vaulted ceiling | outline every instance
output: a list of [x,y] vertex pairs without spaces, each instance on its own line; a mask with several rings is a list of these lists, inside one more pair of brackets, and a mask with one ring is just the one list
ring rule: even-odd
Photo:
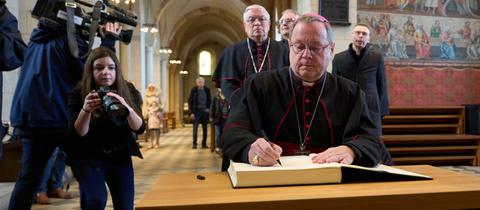
[[243,28],[242,19],[243,12],[246,6],[253,4],[259,4],[265,7],[272,14],[275,3],[284,5],[290,1],[257,0],[157,0],[150,2],[155,15],[155,20],[159,29],[158,38],[160,47],[166,46],[174,49],[174,57],[184,60],[189,57],[191,52],[193,52],[198,48],[207,45],[217,45],[223,47],[227,46],[242,39],[246,36]]
[[[179,59],[183,62],[180,66],[176,65],[171,65],[167,66],[169,75],[168,84],[169,105],[171,110],[182,110],[184,102],[188,96],[190,88],[195,84],[195,79],[198,75],[197,55],[202,50],[208,49],[213,55],[213,66],[219,57],[224,48],[245,38],[246,36],[243,25],[243,12],[248,5],[257,4],[264,6],[270,14],[272,21],[277,20],[275,13],[291,7],[293,0],[142,0],[144,4],[143,13],[144,16],[147,10],[150,15],[150,21],[155,23],[158,28],[156,47],[170,47],[173,51],[169,59]],[[180,70],[189,70],[188,75],[182,76],[179,74]],[[210,78],[206,78],[206,86],[213,87]],[[273,36],[274,32],[275,23],[269,31]]]

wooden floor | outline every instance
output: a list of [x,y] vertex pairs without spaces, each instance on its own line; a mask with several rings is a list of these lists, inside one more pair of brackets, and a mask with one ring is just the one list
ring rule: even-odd
[[[220,170],[221,158],[215,153],[210,152],[210,149],[191,149],[192,139],[192,127],[186,127],[184,128],[177,128],[162,136],[160,142],[161,146],[157,149],[146,149],[146,144],[143,142],[140,143],[145,146],[142,149],[144,159],[134,158],[135,178],[135,202],[136,204],[157,180],[159,175],[163,173],[200,172],[211,172]],[[53,204],[49,205],[34,205],[31,209],[38,210],[58,210],[79,209],[79,198],[78,185],[74,182],[69,190],[75,197],[69,200],[56,199],[52,199]],[[14,183],[0,183],[0,210],[6,209],[9,197]],[[480,175],[480,167],[459,166],[451,167],[446,168],[467,173]],[[106,209],[113,209],[110,198]]]

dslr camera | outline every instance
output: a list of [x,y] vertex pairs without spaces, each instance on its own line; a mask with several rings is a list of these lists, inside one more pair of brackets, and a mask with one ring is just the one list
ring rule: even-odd
[[116,92],[106,87],[100,87],[97,91],[98,94],[101,100],[101,104],[104,111],[110,119],[114,124],[119,126],[123,125],[127,123],[127,118],[129,114],[129,110],[115,98],[107,95],[108,92]]
[[[64,0],[37,0],[32,12],[33,17],[40,20],[48,27],[56,29],[66,29],[67,12],[66,5],[70,4]],[[99,25],[103,25],[107,22],[118,22],[129,25],[136,28],[137,22],[137,16],[130,12],[120,8],[112,4],[110,4],[108,0],[98,0],[102,6],[100,17]],[[74,21],[76,28],[84,37],[88,37],[90,34],[90,28],[92,25],[92,12],[86,13],[78,4],[93,8],[95,6],[82,0],[74,0],[75,4],[73,6],[75,9]],[[124,43],[129,44],[132,38],[133,30],[121,30],[118,39]]]

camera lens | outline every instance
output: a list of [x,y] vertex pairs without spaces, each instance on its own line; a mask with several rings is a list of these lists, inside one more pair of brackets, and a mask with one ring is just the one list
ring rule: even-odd
[[129,114],[129,110],[115,98],[113,97],[108,96],[107,93],[111,91],[108,87],[102,87],[96,92],[98,93],[101,100],[102,106],[107,115],[114,124],[119,126],[123,125],[127,123],[127,118]]
[[[127,123],[127,118],[129,114],[129,110],[127,108],[117,101],[116,102],[112,102],[109,104],[105,104],[107,114],[112,122],[117,125],[123,125]],[[111,97],[110,97],[108,98],[113,98]]]

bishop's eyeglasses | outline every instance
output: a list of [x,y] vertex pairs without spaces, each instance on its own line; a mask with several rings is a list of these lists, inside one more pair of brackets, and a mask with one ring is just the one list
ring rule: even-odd
[[296,55],[297,54],[303,54],[307,48],[310,52],[310,53],[318,55],[322,53],[324,49],[325,49],[331,45],[331,43],[326,44],[328,45],[323,46],[319,45],[313,46],[308,46],[302,43],[294,43],[290,45],[290,47]]

